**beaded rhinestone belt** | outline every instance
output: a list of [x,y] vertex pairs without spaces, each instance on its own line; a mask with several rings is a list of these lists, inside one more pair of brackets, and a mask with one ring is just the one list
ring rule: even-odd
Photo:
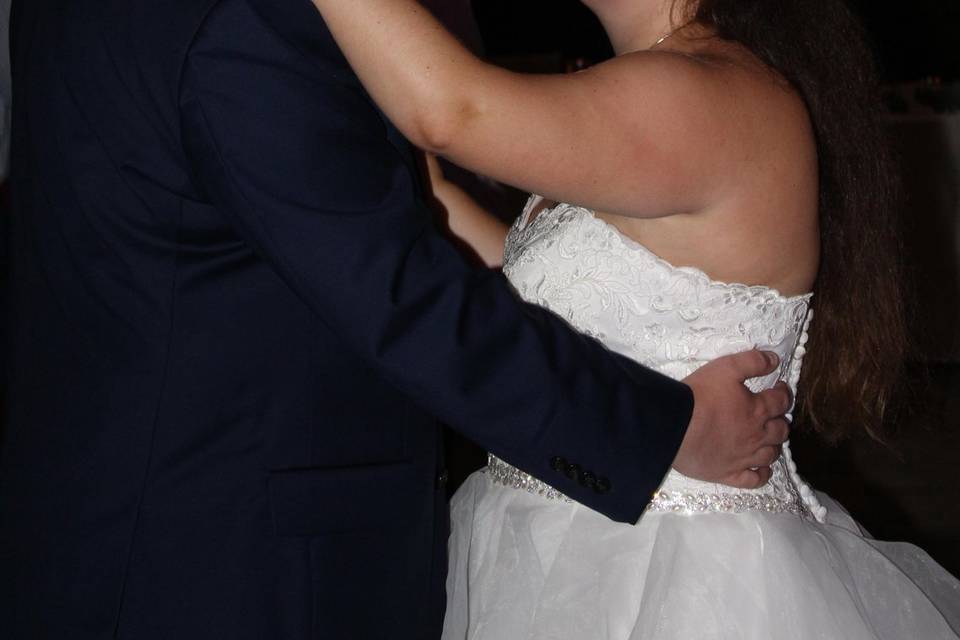
[[[761,511],[769,513],[789,513],[800,516],[821,515],[812,513],[800,492],[789,492],[789,497],[781,497],[767,493],[727,492],[671,491],[660,490],[654,494],[647,508],[648,511],[692,514],[709,513],[740,513],[748,511]],[[529,492],[546,499],[573,503],[571,499],[557,489],[489,454],[486,473],[491,481],[500,485]]]

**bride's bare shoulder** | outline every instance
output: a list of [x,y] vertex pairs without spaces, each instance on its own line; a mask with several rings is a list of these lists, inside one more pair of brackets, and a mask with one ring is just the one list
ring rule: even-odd
[[809,118],[806,103],[788,80],[739,43],[710,38],[679,41],[676,48],[641,51],[620,56],[610,61],[607,71],[632,84],[638,100],[657,92],[669,96],[673,105],[682,102],[692,106],[691,110],[680,110],[679,115],[690,115],[700,108],[721,119],[711,118],[714,124],[726,123],[736,128],[763,129],[765,125],[792,125],[803,133],[809,133]]
[[[624,56],[617,73],[645,65],[647,76],[660,78],[660,90],[672,96],[670,103],[688,105],[674,110],[671,125],[678,136],[699,132],[700,142],[689,140],[688,157],[695,163],[698,155],[713,159],[709,165],[711,190],[696,215],[666,222],[641,220],[643,239],[674,260],[699,265],[727,280],[769,282],[791,291],[806,291],[816,270],[817,242],[818,165],[816,140],[806,102],[786,79],[736,43],[719,43],[678,51],[645,52]],[[694,251],[675,249],[677,229],[685,237],[701,237]],[[742,264],[741,255],[756,255],[758,251],[768,251],[760,262],[764,267],[754,273],[755,263]],[[636,86],[636,100],[642,100],[644,88]]]
[[[742,184],[744,175],[754,175],[775,170],[795,174],[798,180],[806,180],[816,173],[816,142],[807,103],[789,81],[738,43],[706,39],[680,42],[677,49],[639,52],[619,57],[610,72],[626,79],[642,75],[647,82],[633,84],[631,89],[636,101],[649,101],[651,93],[660,93],[671,108],[664,118],[677,136],[697,136],[687,144],[712,157],[719,176],[728,178],[729,185]],[[724,190],[723,178],[716,185]],[[642,67],[643,74],[635,73]]]

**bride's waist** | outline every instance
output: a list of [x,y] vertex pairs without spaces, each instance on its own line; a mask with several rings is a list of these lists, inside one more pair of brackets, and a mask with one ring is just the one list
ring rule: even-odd
[[774,513],[787,512],[801,515],[806,512],[799,488],[789,472],[786,461],[781,457],[771,466],[772,476],[767,484],[757,489],[739,489],[724,485],[696,480],[673,470],[668,473],[658,491],[654,493],[648,510],[693,513],[718,512],[723,513],[735,513],[754,510]]
[[[653,495],[647,510],[654,512],[668,512],[692,514],[705,513],[739,513],[749,511],[762,511],[770,513],[791,513],[805,516],[808,512],[807,501],[789,466],[789,461],[782,457],[771,466],[772,474],[770,482],[758,489],[749,490],[696,480],[673,470],[668,473],[660,487]],[[557,489],[490,454],[486,471],[490,480],[497,484],[532,493],[548,500],[574,502]]]

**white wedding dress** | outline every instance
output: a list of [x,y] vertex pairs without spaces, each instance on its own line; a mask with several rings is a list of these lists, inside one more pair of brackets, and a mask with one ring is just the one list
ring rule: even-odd
[[[472,475],[453,498],[445,640],[794,640],[927,640],[960,638],[960,583],[921,550],[909,544],[874,541],[829,497],[813,492],[799,476],[786,446],[767,487],[750,492],[696,481],[671,470],[638,525],[619,524],[571,500],[555,490],[491,455],[488,468]],[[581,207],[558,205],[529,220],[538,199],[533,197],[508,236],[503,270],[523,299],[547,307],[609,348],[679,380],[712,358],[757,347],[778,352],[783,363],[779,373],[747,383],[754,390],[772,386],[780,378],[797,387],[810,319],[810,295],[785,297],[771,288],[716,282],[698,269],[675,267]]]

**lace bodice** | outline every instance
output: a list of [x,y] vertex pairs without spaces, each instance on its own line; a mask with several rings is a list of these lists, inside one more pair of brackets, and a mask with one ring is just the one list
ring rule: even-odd
[[[699,269],[674,266],[582,207],[560,204],[541,212],[532,222],[529,215],[540,199],[532,197],[507,237],[503,271],[521,297],[563,316],[574,328],[601,341],[608,348],[675,379],[683,379],[705,363],[720,356],[755,348],[774,351],[782,358],[779,372],[746,382],[754,391],[773,386],[780,379],[797,388],[811,314],[809,307],[811,294],[787,297],[768,287],[716,282]],[[671,470],[651,504],[650,509],[693,512],[713,511],[734,512],[752,509],[811,514],[822,520],[824,512],[807,486],[799,479],[787,445],[781,458],[772,466],[773,476],[769,484],[760,490],[744,491],[694,480]],[[531,490],[549,497],[563,497],[552,488],[491,456],[488,472],[494,480]]]

